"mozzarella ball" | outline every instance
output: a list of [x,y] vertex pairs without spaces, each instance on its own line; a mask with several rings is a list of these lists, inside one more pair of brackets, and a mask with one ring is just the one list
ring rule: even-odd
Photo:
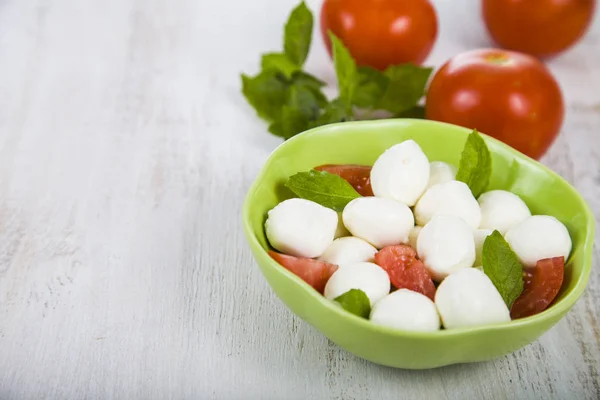
[[411,230],[409,234],[409,245],[414,249],[418,248],[417,247],[417,243],[418,237],[422,229],[422,227],[418,226],[414,226]]
[[487,229],[478,229],[473,232],[474,236],[475,249],[476,255],[475,261],[475,265],[482,265],[482,255],[483,245],[487,236],[491,235],[494,231]]
[[571,251],[572,245],[568,230],[562,223],[552,216],[537,215],[529,217],[508,231],[504,237],[521,262],[524,266],[529,267],[535,266],[537,262],[542,259],[555,257],[564,256],[566,262]]
[[417,249],[418,255],[434,280],[439,282],[455,271],[464,268],[472,267],[475,260],[475,251],[474,234],[470,227],[460,218],[453,216],[438,216],[431,220],[428,224],[424,226],[417,240]]
[[327,262],[341,266],[361,262],[370,262],[374,260],[374,256],[377,251],[377,249],[367,242],[359,238],[350,236],[336,239],[331,244],[324,252],[320,259]]
[[402,203],[391,199],[372,197],[362,197],[353,200],[347,204],[343,211],[343,218],[344,224],[349,231],[355,236],[365,240],[378,248],[408,242],[408,236],[410,231],[414,226],[414,217],[409,207]]
[[338,223],[338,216],[335,211],[308,200],[297,198],[292,198],[282,202],[269,211],[265,227],[267,238],[272,247],[281,252],[289,255],[312,258],[320,256],[333,241]]
[[470,189],[464,182],[456,181],[452,181],[434,185],[426,191],[416,205],[414,211],[417,225],[423,226],[429,222],[434,216],[455,216],[461,218],[473,229],[478,229],[481,219],[481,213],[480,208]]
[[448,329],[477,326],[510,321],[510,312],[500,294],[490,279],[481,271],[475,268],[466,268],[451,274],[440,284],[436,291],[435,302],[444,327]]
[[397,329],[409,331],[435,331],[440,329],[440,319],[436,308],[434,302],[422,294],[406,289],[400,289],[386,296],[376,303],[371,312],[370,319],[373,323]]
[[503,235],[511,228],[515,226],[531,215],[531,213],[524,201],[518,196],[508,191],[502,190],[494,190],[482,194],[478,200],[481,212],[481,219],[480,228],[492,230],[497,230]]
[[335,234],[334,233],[334,238],[338,239],[336,238],[351,236],[351,234],[346,228],[343,223],[342,213],[341,212],[336,214],[338,214],[338,223]]
[[439,161],[435,161],[430,163],[430,176],[427,188],[439,183],[443,183],[455,180],[456,178],[457,168],[454,166],[444,162]]
[[414,205],[426,188],[430,175],[430,167],[428,159],[418,144],[412,140],[407,140],[389,148],[377,159],[372,168],[370,176],[372,189],[375,196],[393,199],[404,203],[409,206]]
[[378,301],[389,293],[390,289],[390,281],[387,272],[374,263],[364,262],[361,263],[351,264],[338,269],[331,277],[326,284],[324,291],[324,296],[328,299],[332,300],[352,289],[358,289],[363,291],[369,299],[372,307]]

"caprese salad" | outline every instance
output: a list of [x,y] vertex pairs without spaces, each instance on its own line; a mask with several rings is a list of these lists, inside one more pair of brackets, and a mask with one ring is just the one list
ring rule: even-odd
[[439,161],[430,161],[416,141],[407,140],[393,146],[380,155],[373,166],[353,165],[324,165],[291,176],[285,184],[297,197],[284,200],[268,212],[265,228],[267,238],[273,249],[269,253],[278,263],[302,279],[327,298],[352,313],[370,319],[373,323],[402,330],[433,331],[498,323],[533,315],[547,309],[558,293],[563,282],[564,266],[573,244],[566,226],[551,215],[532,215],[526,203],[516,194],[503,190],[486,191],[491,173],[491,156],[481,136],[475,131],[468,136],[458,167]]

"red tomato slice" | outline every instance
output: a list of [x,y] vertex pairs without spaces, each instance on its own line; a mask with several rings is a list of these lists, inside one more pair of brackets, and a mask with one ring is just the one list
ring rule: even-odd
[[297,257],[283,254],[273,251],[268,252],[271,257],[285,268],[299,277],[320,293],[322,294],[327,282],[334,272],[338,269],[337,265],[308,258]]
[[364,196],[373,196],[373,192],[371,187],[370,178],[371,166],[354,165],[352,164],[340,165],[328,164],[319,166],[313,169],[320,171],[324,171],[338,175],[350,183],[358,193]]
[[396,288],[400,289],[405,288],[423,294],[433,300],[436,289],[432,280],[424,265],[417,257],[415,250],[411,247],[407,245],[393,245],[382,248],[375,256],[375,262],[385,270],[387,271],[391,282]]
[[513,304],[511,310],[511,318],[514,319],[526,317],[539,313],[545,310],[554,299],[560,290],[564,276],[564,256],[552,258],[542,259],[537,262],[535,267],[524,269],[523,275],[524,281],[524,289],[522,293]]

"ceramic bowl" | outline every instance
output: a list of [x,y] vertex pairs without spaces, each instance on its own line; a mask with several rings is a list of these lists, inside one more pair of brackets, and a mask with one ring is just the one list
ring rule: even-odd
[[439,367],[451,364],[485,361],[513,352],[532,342],[557,323],[573,306],[582,294],[588,281],[592,265],[592,252],[595,220],[586,203],[574,188],[558,175],[541,164],[493,138],[483,135],[492,155],[492,176],[488,189],[505,189],[517,194],[526,201],[533,214],[543,214],[555,216],[567,226],[573,241],[573,249],[565,268],[565,279],[560,292],[552,305],[540,314],[506,323],[425,333],[408,332],[379,326],[345,311],[324,297],[267,255],[269,247],[263,227],[268,210],[292,195],[283,185],[287,178],[297,172],[306,171],[323,164],[357,164],[372,165],[379,155],[390,146],[408,139],[415,140],[430,159],[458,165],[462,149],[470,130],[453,125],[423,120],[398,119],[372,121],[350,122],[328,125],[307,131],[283,143],[270,155],[248,193],[243,208],[243,226],[256,262],[272,289],[291,311],[317,329],[339,346],[356,355],[377,364],[406,369],[423,369]]

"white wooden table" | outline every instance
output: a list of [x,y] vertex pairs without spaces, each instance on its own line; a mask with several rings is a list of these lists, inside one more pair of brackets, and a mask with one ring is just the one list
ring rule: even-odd
[[[259,53],[280,48],[283,23],[297,0],[212,1],[208,0],[0,0],[0,399],[158,399],[251,398],[332,399],[600,398],[600,250],[596,241],[594,270],[586,293],[566,318],[538,341],[516,353],[491,362],[423,371],[402,371],[373,365],[341,350],[287,310],[273,294],[254,263],[241,231],[240,212],[244,195],[264,160],[281,140],[270,135],[240,94],[240,72],[256,73]],[[550,65],[563,86],[568,105],[564,132],[543,161],[571,182],[582,192],[600,221],[600,20],[597,14],[595,26],[582,43]],[[429,64],[437,65],[460,50],[488,45],[474,0],[437,0],[441,31]],[[335,76],[319,36],[315,36],[307,69],[332,83]],[[308,1],[315,14],[321,1]]]

